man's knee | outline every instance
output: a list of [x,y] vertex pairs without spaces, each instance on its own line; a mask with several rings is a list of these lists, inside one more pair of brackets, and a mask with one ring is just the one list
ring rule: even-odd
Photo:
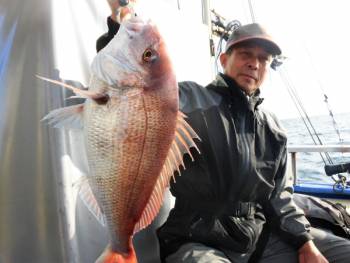
[[261,258],[258,262],[265,263],[281,263],[279,262],[288,263],[297,263],[298,261],[298,254],[295,248],[290,245],[282,240],[279,236],[271,232],[267,243]]
[[329,231],[315,228],[311,228],[311,233],[314,238],[314,242],[317,247],[320,251],[327,259],[329,262],[344,263],[348,263],[350,259],[350,240],[340,237],[335,235]]
[[204,245],[199,243],[188,243],[181,246],[178,251],[177,251],[166,258],[166,263],[176,263],[180,262],[187,263],[209,263],[213,262],[222,263],[230,263],[230,260],[226,257],[224,253],[220,251],[210,247]]

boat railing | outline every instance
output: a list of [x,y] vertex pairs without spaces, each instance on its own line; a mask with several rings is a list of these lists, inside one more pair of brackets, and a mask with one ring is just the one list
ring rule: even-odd
[[343,153],[350,152],[350,145],[288,145],[287,148],[289,154],[290,152],[291,158],[291,167],[293,175],[294,181],[294,185],[296,184],[297,180],[297,170],[296,157],[297,153],[309,153],[313,152],[317,153],[326,152],[338,152]]

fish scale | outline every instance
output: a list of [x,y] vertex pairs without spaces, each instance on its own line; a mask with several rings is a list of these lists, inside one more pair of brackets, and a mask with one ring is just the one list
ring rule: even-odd
[[[165,160],[167,154],[174,136],[176,121],[176,112],[172,113],[173,116],[166,115],[160,108],[165,107],[158,101],[162,98],[151,96],[145,96],[141,93],[139,97],[135,96],[125,101],[126,105],[122,103],[113,109],[114,114],[111,116],[99,107],[91,106],[92,110],[87,110],[84,123],[86,128],[87,138],[89,142],[88,159],[90,166],[90,173],[100,180],[92,180],[96,185],[94,194],[98,197],[102,209],[106,217],[107,223],[112,230],[110,234],[119,233],[119,237],[112,237],[112,241],[118,239],[118,250],[126,253],[129,248],[129,237],[133,235],[134,226],[141,215],[147,202],[147,198],[141,202],[137,196],[150,196],[163,165],[161,160]],[[118,120],[124,120],[128,120],[124,130],[115,132],[114,127],[120,127]],[[127,105],[131,105],[126,118],[120,116]],[[125,230],[127,238],[121,241],[120,233]],[[113,184],[113,188],[108,187]]]
[[169,184],[170,179],[182,164],[182,156],[186,153],[190,155],[190,147],[196,147],[193,138],[199,139],[197,135],[185,121],[185,116],[178,110],[178,86],[164,42],[155,25],[136,17],[122,24],[118,33],[106,47],[98,53],[92,64],[92,74],[89,90],[81,90],[66,84],[40,77],[45,80],[62,85],[86,99],[85,103],[51,111],[44,119],[56,127],[78,127],[83,131],[89,169],[88,180],[83,180],[81,197],[97,219],[102,221],[101,212],[103,213],[110,237],[110,244],[96,262],[136,262],[136,256],[132,244],[133,235],[150,224],[156,216],[161,206],[165,189]]

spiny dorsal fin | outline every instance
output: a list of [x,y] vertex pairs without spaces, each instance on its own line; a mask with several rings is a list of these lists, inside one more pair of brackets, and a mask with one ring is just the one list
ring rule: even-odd
[[167,157],[163,166],[163,168],[154,188],[150,198],[147,204],[139,221],[135,226],[134,233],[138,232],[149,225],[154,219],[158,213],[160,209],[163,202],[164,191],[169,185],[170,178],[173,176],[175,171],[179,171],[179,166],[181,165],[185,168],[183,161],[183,155],[187,153],[193,158],[190,152],[190,148],[193,147],[199,152],[198,148],[193,140],[194,138],[199,139],[198,135],[196,133],[184,119],[185,117],[184,113],[179,112],[178,114],[176,130],[175,137],[171,146]]

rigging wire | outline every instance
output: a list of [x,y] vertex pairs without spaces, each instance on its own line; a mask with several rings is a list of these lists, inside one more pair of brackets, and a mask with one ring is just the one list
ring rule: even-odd
[[255,19],[254,10],[253,5],[251,0],[248,0],[249,7],[252,21],[254,24],[256,20]]
[[180,0],[177,0],[177,4],[178,10],[181,10],[180,5]]

